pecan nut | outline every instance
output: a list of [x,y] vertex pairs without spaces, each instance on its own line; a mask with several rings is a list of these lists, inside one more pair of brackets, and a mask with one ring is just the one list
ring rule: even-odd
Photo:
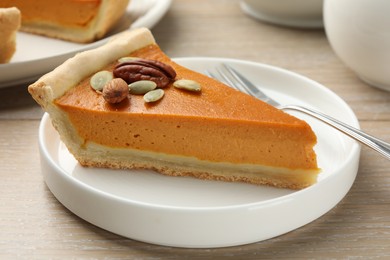
[[120,63],[115,67],[113,72],[115,77],[121,78],[125,80],[129,84],[136,81],[143,80],[150,80],[155,82],[159,88],[164,88],[176,77],[176,73],[174,69],[169,65],[155,60],[138,59],[136,60],[128,61]]

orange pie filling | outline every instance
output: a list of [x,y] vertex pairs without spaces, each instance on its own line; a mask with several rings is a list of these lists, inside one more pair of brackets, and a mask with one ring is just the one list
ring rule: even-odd
[[[319,172],[313,148],[317,141],[315,135],[307,123],[250,96],[227,86],[222,83],[176,64],[160,50],[149,30],[142,28],[122,33],[101,47],[80,53],[41,78],[29,87],[29,91],[33,97],[50,115],[53,124],[68,149],[82,166],[111,168],[116,169],[149,169],[172,176],[191,176],[203,179],[246,182],[254,184],[263,184],[294,189],[300,189],[315,183]],[[136,84],[143,87],[143,93],[137,92]]]
[[102,0],[55,0],[57,1],[49,0],[35,0],[31,1],[27,0],[1,0],[0,2],[2,7],[12,7],[17,6],[22,14],[22,24],[34,23],[57,24],[74,27],[83,27],[89,24],[97,14]]
[[[277,167],[306,172],[318,173],[316,157],[312,149],[316,142],[316,138],[308,124],[294,117],[276,110],[268,105],[226,86],[219,82],[206,77],[176,64],[163,54],[157,45],[149,45],[128,55],[132,57],[145,58],[160,61],[170,65],[174,68],[177,74],[176,79],[193,79],[199,82],[202,87],[201,93],[193,93],[176,89],[170,85],[164,89],[165,93],[164,97],[156,103],[145,103],[141,95],[133,95],[118,104],[109,104],[95,91],[90,87],[90,76],[55,100],[55,104],[65,111],[81,139],[84,146],[93,145],[109,147],[113,149],[143,151],[146,155],[153,152],[157,157],[172,156],[184,158],[183,162],[190,163],[191,160],[218,163],[231,165],[235,164],[243,166],[258,165],[269,166],[268,170]],[[243,112],[241,106],[243,102],[253,108]],[[103,69],[112,71],[117,61]],[[314,179],[315,175],[306,174],[309,178]],[[242,95],[238,100],[236,95]]]

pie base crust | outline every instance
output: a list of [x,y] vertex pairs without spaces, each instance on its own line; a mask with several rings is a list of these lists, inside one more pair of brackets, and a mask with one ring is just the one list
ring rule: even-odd
[[9,63],[14,54],[16,50],[16,33],[20,27],[21,21],[21,16],[20,12],[17,8],[14,7],[10,8],[0,8],[0,63]]

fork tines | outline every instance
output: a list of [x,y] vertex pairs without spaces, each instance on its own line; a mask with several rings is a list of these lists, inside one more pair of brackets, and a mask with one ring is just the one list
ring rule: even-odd
[[219,74],[217,75],[209,71],[206,72],[206,74],[213,78],[218,79],[222,81],[226,84],[242,92],[246,93],[255,97],[274,106],[278,106],[280,104],[275,101],[262,92],[261,90],[245,77],[230,65],[223,63],[221,65],[216,67],[215,71]]

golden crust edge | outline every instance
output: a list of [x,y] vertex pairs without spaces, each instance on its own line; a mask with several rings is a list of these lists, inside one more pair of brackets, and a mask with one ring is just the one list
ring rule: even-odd
[[153,170],[161,174],[172,176],[189,176],[204,180],[215,180],[231,182],[243,182],[258,185],[266,185],[281,188],[285,188],[297,190],[305,188],[316,183],[318,174],[321,170],[310,170],[298,169],[294,170],[260,165],[236,164],[221,162],[214,162],[202,161],[192,157],[188,157],[128,149],[108,147],[90,142],[78,148],[74,146],[73,154],[80,164],[86,167],[93,167],[115,169],[144,169]]
[[9,62],[13,56],[16,50],[16,33],[19,29],[21,24],[21,14],[19,10],[14,7],[9,8],[0,8],[0,28],[1,26],[0,34],[0,64]]
[[44,75],[34,83],[29,86],[28,90],[35,100],[44,108],[51,104],[53,100],[61,96],[72,87],[76,86],[79,82],[107,65],[113,61],[147,45],[156,43],[149,29],[144,28],[140,28],[121,33],[114,37],[107,43],[95,49],[88,50],[77,54],[63,63],[52,71]]

